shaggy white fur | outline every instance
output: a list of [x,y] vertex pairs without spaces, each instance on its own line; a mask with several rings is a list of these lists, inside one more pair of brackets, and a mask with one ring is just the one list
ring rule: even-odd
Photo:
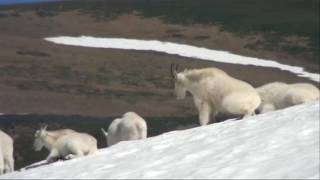
[[90,135],[85,133],[81,133],[74,131],[70,129],[66,129],[55,131],[47,131],[45,127],[37,131],[35,135],[34,148],[38,152],[44,145],[50,152],[47,158],[47,162],[51,162],[56,160],[58,158],[70,159],[73,158],[91,154],[97,152],[97,141],[94,137]]
[[213,121],[216,114],[220,112],[221,113],[231,114],[245,116],[249,116],[254,115],[256,109],[259,105],[261,101],[259,96],[255,89],[249,84],[243,81],[234,78],[230,76],[225,72],[217,68],[209,68],[188,70],[178,73],[177,70],[172,68],[172,74],[175,80],[175,92],[178,99],[184,99],[187,91],[188,91],[193,95],[194,103],[198,110],[200,125],[205,125],[209,123],[211,113],[213,116]]
[[101,129],[107,140],[108,147],[109,146],[113,145],[121,141],[135,140],[139,139],[143,139],[147,138],[147,125],[144,119],[137,114],[133,112],[127,112],[120,118],[115,119],[110,125],[107,133],[103,128]]
[[4,132],[0,130],[0,175],[6,173],[8,173],[14,171],[14,166],[13,149],[13,139],[5,133]]
[[259,108],[260,113],[263,113],[279,109],[282,109],[287,107],[304,103],[312,101],[316,101],[319,100],[319,93],[320,95],[319,89],[315,86],[311,84],[305,83],[301,83],[287,84],[283,82],[273,82],[266,84],[255,89],[258,91],[258,92],[262,100],[262,102]]

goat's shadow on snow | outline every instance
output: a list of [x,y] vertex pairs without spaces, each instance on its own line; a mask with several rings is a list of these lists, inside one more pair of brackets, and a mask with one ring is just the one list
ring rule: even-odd
[[[0,129],[9,134],[14,140],[14,152],[15,164],[16,170],[26,166],[45,159],[48,154],[48,150],[43,149],[39,152],[35,152],[32,147],[35,131],[44,124],[48,124],[48,130],[52,130],[64,128],[70,128],[80,132],[85,132],[94,136],[98,141],[98,148],[103,148],[107,147],[105,138],[100,130],[103,126],[106,130],[115,117],[96,117],[73,115],[43,115],[30,114],[26,115],[0,115]],[[190,116],[186,117],[144,117],[148,125],[148,137],[156,136],[168,132],[176,130],[181,130],[199,127],[198,116]],[[216,118],[216,123],[221,122],[231,117],[219,114]]]
[[[14,140],[14,148],[15,168],[19,169],[26,166],[45,159],[49,152],[44,148],[39,152],[35,152],[32,148],[34,138],[34,134],[38,128],[45,124],[48,124],[48,130],[53,130],[65,128],[69,128],[81,132],[85,132],[94,136],[98,141],[98,148],[103,148],[107,147],[105,138],[101,132],[101,128],[107,129],[110,124],[115,117],[94,117],[74,115],[42,115],[30,114],[26,115],[0,115],[0,129],[9,134]],[[144,117],[148,125],[148,137],[156,136],[169,131],[186,129],[197,126],[198,122],[196,117]]]

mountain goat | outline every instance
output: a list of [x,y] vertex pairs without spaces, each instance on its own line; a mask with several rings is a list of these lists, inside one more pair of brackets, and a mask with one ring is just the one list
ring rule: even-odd
[[282,109],[287,107],[304,103],[311,101],[314,101],[319,100],[319,93],[320,93],[318,88],[311,84],[305,83],[301,83],[287,84],[283,82],[272,82],[267,84],[266,84],[257,88],[256,89],[260,96],[262,101],[258,109],[261,113],[263,113],[271,111],[278,109]]
[[186,70],[182,72],[177,73],[177,66],[171,64],[171,72],[175,83],[175,93],[178,99],[184,99],[187,91],[193,95],[193,99],[199,113],[199,117],[200,125],[205,125],[209,123],[211,112],[213,116],[213,121],[216,114],[220,112],[221,113],[239,115],[244,117],[254,115],[256,109],[259,105],[261,101],[259,96],[255,89],[252,86],[245,82],[234,78],[230,76],[225,72],[217,68],[207,68],[190,70]]
[[14,166],[13,149],[13,139],[5,133],[4,132],[0,130],[0,175],[6,173],[8,173],[14,171]]
[[121,141],[135,140],[139,139],[143,139],[147,137],[147,125],[144,119],[137,114],[133,112],[127,112],[120,118],[113,120],[108,129],[107,133],[103,128],[101,129],[107,140],[108,147],[109,146],[113,145]]
[[54,161],[59,158],[69,159],[86,155],[92,154],[97,152],[97,141],[94,137],[90,135],[85,133],[81,133],[74,131],[70,129],[66,129],[54,131],[46,131],[47,126],[46,126],[36,131],[35,135],[34,148],[36,151],[40,151],[44,145],[50,152],[46,160],[49,163]]

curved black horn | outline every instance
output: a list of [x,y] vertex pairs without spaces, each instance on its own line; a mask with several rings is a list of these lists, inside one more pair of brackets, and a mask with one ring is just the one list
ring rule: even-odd
[[41,127],[42,130],[46,130],[48,126],[49,125],[45,124]]
[[178,78],[177,77],[177,73],[178,67],[176,64],[171,64],[171,74],[174,79]]

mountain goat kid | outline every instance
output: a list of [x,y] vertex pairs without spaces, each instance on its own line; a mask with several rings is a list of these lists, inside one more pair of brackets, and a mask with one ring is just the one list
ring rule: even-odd
[[208,68],[188,70],[178,73],[177,70],[177,66],[171,64],[171,72],[175,83],[175,93],[178,99],[184,99],[187,91],[193,95],[193,99],[199,113],[199,117],[200,125],[205,125],[209,123],[211,112],[213,116],[213,121],[216,114],[220,112],[221,113],[239,115],[244,117],[253,115],[255,114],[255,110],[259,105],[261,101],[259,96],[255,89],[249,84],[243,81],[234,78],[230,76],[225,72],[217,68]]
[[120,118],[113,120],[108,129],[107,133],[103,128],[101,129],[107,140],[108,147],[109,146],[113,145],[121,141],[125,141],[143,139],[147,138],[147,125],[144,119],[134,112],[127,112]]
[[44,145],[50,152],[46,160],[49,163],[54,161],[60,158],[66,159],[70,159],[87,155],[97,152],[97,141],[94,137],[90,135],[85,133],[81,133],[74,131],[70,129],[66,129],[54,131],[46,131],[47,126],[46,126],[36,131],[35,135],[34,148],[36,151],[40,151]]
[[0,175],[6,173],[13,172],[14,170],[14,166],[13,149],[13,139],[5,133],[4,132],[0,130]]
[[299,83],[289,84],[282,82],[273,82],[266,84],[257,88],[256,89],[260,96],[262,101],[258,109],[261,113],[265,113],[271,111],[288,107],[308,102],[313,101],[319,100],[319,96],[320,92],[318,88],[312,84],[304,83]]

